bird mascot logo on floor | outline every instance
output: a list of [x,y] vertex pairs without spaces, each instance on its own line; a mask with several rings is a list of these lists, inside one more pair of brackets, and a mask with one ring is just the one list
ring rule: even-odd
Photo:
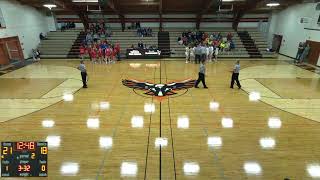
[[172,82],[164,84],[158,84],[130,79],[124,79],[126,80],[122,80],[122,84],[127,87],[131,88],[138,94],[136,90],[140,90],[144,92],[143,94],[145,95],[152,96],[161,101],[162,100],[166,97],[175,95],[179,94],[176,91],[185,90],[181,95],[187,92],[188,89],[194,87],[196,80],[189,79],[178,82]]

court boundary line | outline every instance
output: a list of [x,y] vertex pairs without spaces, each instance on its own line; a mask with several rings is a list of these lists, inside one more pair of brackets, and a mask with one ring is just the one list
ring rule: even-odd
[[[170,97],[169,95],[167,100],[168,102],[168,111],[170,126],[171,143],[172,151],[173,164],[174,168],[174,180],[176,180],[177,179],[176,166],[175,154],[174,145],[173,131],[172,124],[171,110],[170,103]],[[166,82],[168,81],[167,74],[166,61],[164,61],[165,67]]]
[[[148,136],[147,146],[147,150],[146,154],[145,163],[144,180],[146,180],[147,176],[147,172],[148,160],[149,151],[150,139],[151,126],[152,120],[152,114],[154,113],[150,113],[149,118]],[[153,74],[154,78],[154,82],[155,80],[156,72],[156,68],[155,66]],[[152,95],[152,99],[151,101],[152,103],[154,102],[154,98]]]

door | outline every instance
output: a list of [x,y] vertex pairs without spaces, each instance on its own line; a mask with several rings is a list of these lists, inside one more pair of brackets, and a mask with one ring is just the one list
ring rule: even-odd
[[18,37],[17,36],[15,37],[4,38],[0,39],[0,44],[2,44],[0,48],[6,53],[3,54],[7,54],[7,59],[8,57],[9,61],[8,63],[7,60],[2,61],[7,64],[10,63],[24,60],[23,54],[20,42]]
[[307,60],[308,63],[313,65],[317,65],[318,60],[320,52],[320,42],[312,41],[307,40],[307,42],[310,46],[310,50],[308,55],[307,58],[308,62]]
[[9,58],[6,47],[4,43],[0,43],[0,65],[4,65],[9,64]]
[[272,48],[275,52],[279,53],[282,41],[283,36],[281,35],[274,34],[272,46]]

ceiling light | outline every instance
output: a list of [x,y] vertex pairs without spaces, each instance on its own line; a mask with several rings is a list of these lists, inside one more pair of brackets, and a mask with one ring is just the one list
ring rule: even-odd
[[96,3],[99,1],[97,0],[72,0],[72,2],[79,3]]
[[54,4],[45,4],[42,6],[49,8],[51,11],[52,8],[56,8],[57,6]]
[[275,7],[280,5],[280,3],[276,2],[269,2],[271,3],[267,3],[266,6],[271,7]]

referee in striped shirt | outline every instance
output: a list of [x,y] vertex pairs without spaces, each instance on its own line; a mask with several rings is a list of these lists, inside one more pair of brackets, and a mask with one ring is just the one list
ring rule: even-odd
[[86,67],[83,60],[79,62],[81,63],[80,64],[77,69],[81,71],[81,75],[83,84],[83,88],[87,88],[87,83],[86,85],[87,81],[87,74]]

